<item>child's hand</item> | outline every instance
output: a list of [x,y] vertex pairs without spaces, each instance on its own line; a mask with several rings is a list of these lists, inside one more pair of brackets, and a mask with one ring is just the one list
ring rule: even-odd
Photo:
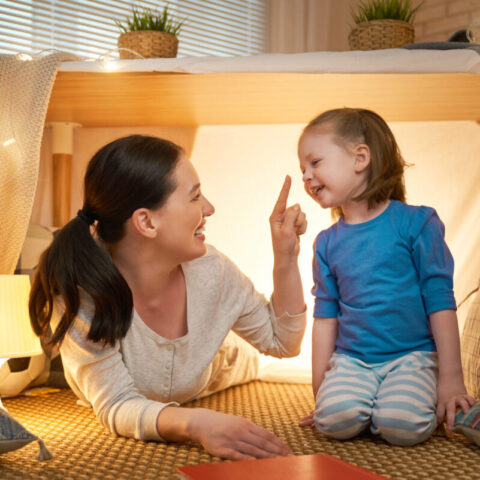
[[300,206],[297,204],[287,208],[287,203],[291,182],[291,177],[287,175],[280,193],[271,215],[270,220],[274,255],[279,256],[282,258],[297,257],[300,250],[299,236],[305,233],[307,226],[306,216],[301,210]]
[[299,421],[298,425],[302,427],[312,427],[312,429],[315,425],[313,417],[314,413],[314,411],[313,410],[310,414],[304,417],[300,420]]
[[437,421],[440,424],[446,416],[447,428],[452,429],[454,425],[454,420],[457,408],[460,407],[466,413],[475,402],[473,398],[467,394],[462,380],[458,381],[448,379],[444,380],[440,379],[437,388],[437,407],[436,411]]

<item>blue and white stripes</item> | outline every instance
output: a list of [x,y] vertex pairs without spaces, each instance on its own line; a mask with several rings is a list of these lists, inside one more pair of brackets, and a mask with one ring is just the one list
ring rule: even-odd
[[436,427],[435,410],[436,406],[437,356],[436,352],[414,352],[392,361],[369,365],[355,358],[340,354],[333,354],[323,382],[317,394],[314,418],[316,427],[326,435],[339,439],[347,439],[353,437],[369,426],[373,434],[379,435],[390,443],[398,445],[412,445],[425,441]]

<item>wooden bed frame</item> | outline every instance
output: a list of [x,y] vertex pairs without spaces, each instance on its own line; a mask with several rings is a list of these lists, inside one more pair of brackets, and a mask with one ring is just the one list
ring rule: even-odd
[[435,121],[480,120],[480,75],[464,73],[366,74],[284,73],[223,73],[191,74],[144,72],[100,73],[59,71],[54,85],[47,116],[47,122],[76,122],[84,127],[157,126],[189,126],[235,124],[264,124],[305,123],[320,111],[345,106],[365,106],[379,112],[387,121]]

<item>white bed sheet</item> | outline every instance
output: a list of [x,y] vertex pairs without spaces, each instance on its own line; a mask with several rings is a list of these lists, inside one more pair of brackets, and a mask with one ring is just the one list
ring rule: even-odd
[[[368,51],[332,52],[315,52],[291,54],[267,54],[251,56],[221,57],[206,56],[202,57],[188,57],[168,59],[164,58],[129,60],[115,60],[115,72],[167,72],[190,73],[271,72],[316,73],[473,73],[480,74],[480,56],[476,51],[468,49],[442,50],[409,50],[400,48]],[[102,60],[65,62],[61,66],[60,71],[102,72],[106,70],[106,63]]]

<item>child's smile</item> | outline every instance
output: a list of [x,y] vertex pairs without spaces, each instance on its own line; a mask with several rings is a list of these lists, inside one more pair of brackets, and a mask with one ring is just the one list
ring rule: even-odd
[[314,199],[318,199],[325,187],[325,185],[320,185],[322,186],[310,186],[310,194]]

